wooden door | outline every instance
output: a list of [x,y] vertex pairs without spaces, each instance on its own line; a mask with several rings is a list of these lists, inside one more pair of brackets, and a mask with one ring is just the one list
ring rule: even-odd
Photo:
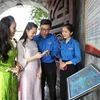
[[61,33],[61,29],[63,25],[64,24],[69,23],[73,24],[74,22],[74,0],[50,0],[49,5],[49,18],[52,22],[52,27],[51,32],[57,34]]
[[[59,41],[59,43],[62,39],[63,38],[61,34],[61,29],[64,24],[69,23],[73,24],[74,22],[74,0],[49,0],[49,18],[52,22],[52,26],[51,33],[57,34],[56,35]],[[59,67],[57,67],[57,80],[60,80],[60,74]],[[59,62],[57,60],[56,62],[57,66],[59,66]]]

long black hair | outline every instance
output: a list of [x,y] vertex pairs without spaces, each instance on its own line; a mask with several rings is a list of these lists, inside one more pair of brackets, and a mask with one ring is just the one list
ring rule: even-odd
[[29,23],[27,24],[23,34],[21,38],[20,37],[20,41],[22,39],[24,39],[23,44],[24,48],[25,46],[25,44],[28,37],[26,31],[27,30],[31,30],[32,28],[33,27],[38,28],[38,27],[35,23],[31,22],[27,22]]
[[[0,51],[0,55],[2,55],[2,60],[4,62],[8,60],[8,55],[7,54],[9,50],[11,49],[11,45],[10,45],[8,40],[9,40],[9,37],[10,37],[10,27],[13,21],[14,22],[15,20],[13,16],[6,16],[6,17],[4,17],[1,19],[2,25],[1,25],[2,27],[0,27],[0,30],[1,30],[0,37],[1,40],[0,41],[1,43],[0,44],[3,44],[1,45],[1,51]],[[4,36],[1,36],[3,34]],[[5,31],[3,29],[5,29]],[[6,33],[8,33],[6,34]],[[5,28],[6,27],[6,28]],[[4,41],[4,42],[3,41]],[[3,43],[2,42],[3,42]]]
[[1,20],[1,22],[5,23],[8,27],[9,29],[11,25],[14,21],[15,23],[15,20],[13,16],[5,16],[7,17],[3,17]]
[[8,51],[12,48],[11,47],[9,43],[9,36],[10,32],[8,27],[7,26],[7,25],[0,21],[0,53],[1,57],[0,60],[1,58],[2,62],[6,62],[8,59],[8,54],[7,56]]

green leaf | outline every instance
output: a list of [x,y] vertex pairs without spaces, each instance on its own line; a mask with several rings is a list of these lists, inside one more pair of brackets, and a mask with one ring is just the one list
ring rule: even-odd
[[45,18],[48,18],[48,16],[47,12],[46,12],[40,8],[36,7],[31,7],[30,19],[33,20],[34,20],[35,23],[39,26],[40,25],[40,21]]

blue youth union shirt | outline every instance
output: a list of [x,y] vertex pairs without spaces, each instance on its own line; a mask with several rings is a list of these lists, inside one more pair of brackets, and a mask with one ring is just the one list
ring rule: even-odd
[[81,54],[80,49],[79,42],[72,38],[71,38],[67,44],[65,40],[63,40],[60,44],[60,57],[61,59],[66,61],[69,60],[70,61],[75,65],[81,61]]
[[34,42],[35,40],[38,46],[39,52],[41,52],[41,53],[47,50],[50,50],[51,51],[50,55],[46,56],[48,55],[44,55],[41,59],[41,62],[47,63],[51,63],[51,62],[55,61],[57,54],[58,56],[58,50],[59,52],[58,47],[58,41],[57,37],[53,34],[49,33],[46,38],[44,38],[39,34],[34,37]]

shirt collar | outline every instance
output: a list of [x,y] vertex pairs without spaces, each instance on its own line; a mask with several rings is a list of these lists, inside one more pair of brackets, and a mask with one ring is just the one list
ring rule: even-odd
[[[67,44],[73,42],[72,41],[72,38],[71,37]],[[63,43],[65,43],[66,45],[66,40],[64,39]]]
[[[47,39],[50,35],[50,34],[49,32],[46,37]],[[39,34],[39,38],[43,38],[40,33]]]

